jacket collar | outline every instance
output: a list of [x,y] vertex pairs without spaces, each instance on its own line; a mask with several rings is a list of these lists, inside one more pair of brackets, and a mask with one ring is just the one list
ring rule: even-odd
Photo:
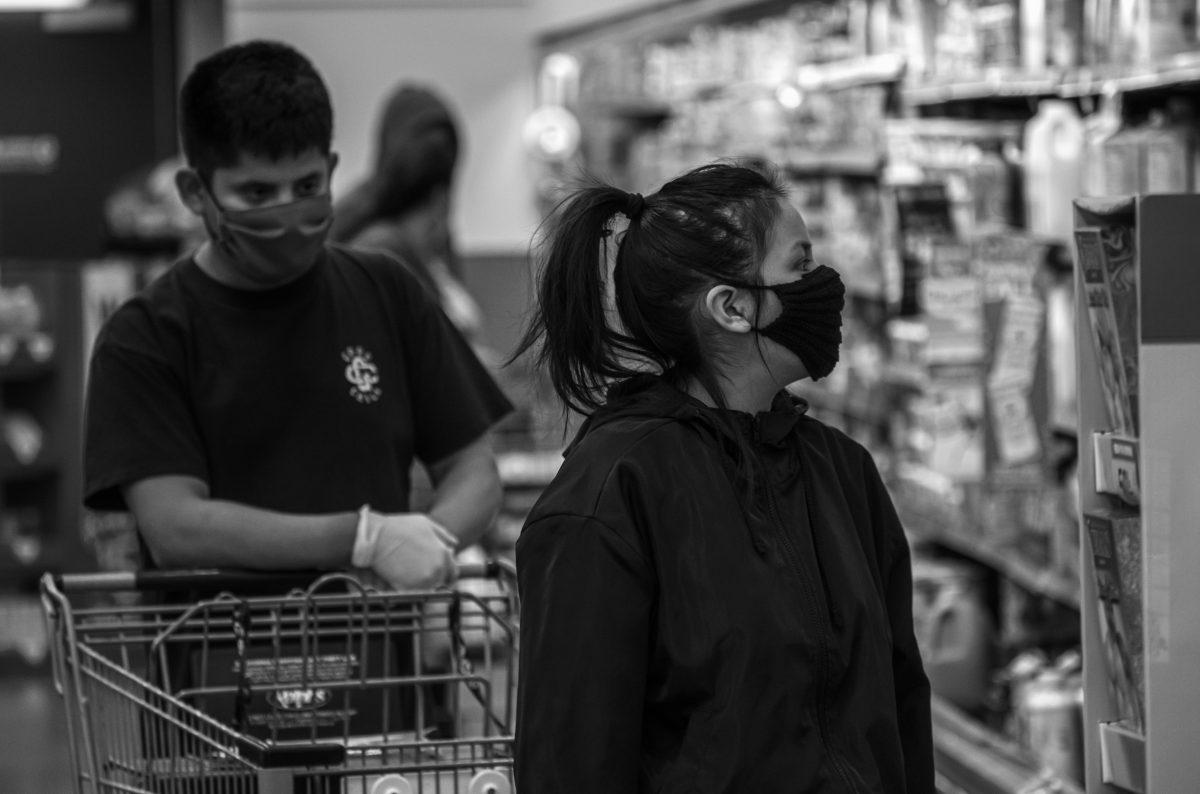
[[784,390],[776,395],[769,410],[752,414],[738,410],[715,408],[707,405],[672,385],[667,379],[659,375],[646,374],[632,377],[613,385],[606,394],[606,403],[586,420],[566,452],[570,452],[586,434],[618,418],[649,418],[672,419],[704,425],[720,437],[731,440],[731,428],[752,442],[778,448],[785,447],[808,409],[808,402]]

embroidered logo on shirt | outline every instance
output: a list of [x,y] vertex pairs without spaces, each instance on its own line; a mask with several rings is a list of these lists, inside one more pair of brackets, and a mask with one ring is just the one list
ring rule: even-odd
[[378,400],[382,393],[379,384],[380,377],[378,368],[373,361],[371,353],[360,346],[349,346],[341,354],[342,360],[346,362],[345,377],[351,385],[349,392],[352,397],[361,403],[372,403]]

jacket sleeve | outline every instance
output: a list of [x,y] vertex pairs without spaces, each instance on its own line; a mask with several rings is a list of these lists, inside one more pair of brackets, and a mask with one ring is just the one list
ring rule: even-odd
[[516,784],[521,794],[579,794],[637,791],[640,768],[642,719],[654,587],[645,558],[625,538],[593,518],[557,515],[541,518],[525,527],[516,547],[521,615],[519,687],[515,763]]
[[884,556],[883,582],[893,647],[892,660],[898,722],[907,773],[907,794],[931,794],[935,792],[931,710],[931,690],[914,633],[913,620],[913,587],[911,555],[907,539],[890,497],[873,462],[868,457],[865,476],[869,489],[873,522],[881,538],[882,548],[886,549]]

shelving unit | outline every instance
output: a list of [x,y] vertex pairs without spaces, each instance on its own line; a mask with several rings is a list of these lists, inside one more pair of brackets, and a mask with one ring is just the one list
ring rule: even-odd
[[934,696],[932,704],[933,725],[937,765],[943,776],[953,777],[955,788],[974,794],[1083,794],[1078,787],[1040,770],[1036,759],[1012,742],[984,727],[941,698]]
[[948,523],[931,521],[928,513],[917,515],[902,510],[901,516],[913,544],[935,544],[998,572],[1031,593],[1052,599],[1065,606],[1075,609],[1080,609],[1079,583],[1060,573],[1039,567],[1016,556],[1013,551],[981,538],[963,527],[970,527],[966,522]]
[[31,419],[40,433],[35,454],[18,455],[7,435],[0,447],[0,511],[10,515],[22,510],[35,525],[22,528],[33,535],[41,550],[28,564],[15,559],[8,547],[1,552],[11,575],[4,578],[8,586],[24,587],[32,584],[44,569],[81,568],[85,563],[77,501],[80,473],[78,440],[80,436],[82,367],[79,359],[81,334],[78,301],[78,269],[70,263],[9,261],[2,264],[0,274],[6,287],[25,284],[32,288],[41,316],[35,336],[17,336],[12,355],[0,369],[0,416],[7,425],[17,412]]
[[[1195,417],[1195,396],[1200,386],[1200,318],[1193,301],[1200,292],[1200,273],[1183,253],[1200,248],[1200,195],[1150,195],[1115,201],[1076,202],[1099,216],[1123,213],[1133,216],[1136,230],[1138,310],[1138,420],[1141,493],[1141,576],[1146,727],[1142,736],[1108,724],[1120,715],[1107,683],[1108,674],[1098,606],[1094,564],[1085,542],[1081,553],[1085,685],[1084,726],[1087,754],[1087,791],[1091,794],[1118,794],[1126,790],[1160,793],[1193,791],[1200,776],[1200,755],[1196,751],[1196,693],[1200,691],[1200,565],[1200,533],[1193,531],[1200,504],[1196,475],[1200,449],[1200,424]],[[1092,431],[1110,428],[1085,304],[1078,307],[1079,438],[1090,439]],[[1080,505],[1082,512],[1106,506],[1108,497],[1094,492],[1095,470],[1090,454],[1080,456]],[[1109,781],[1124,783],[1122,788],[1105,781],[1104,759],[1108,760]]]

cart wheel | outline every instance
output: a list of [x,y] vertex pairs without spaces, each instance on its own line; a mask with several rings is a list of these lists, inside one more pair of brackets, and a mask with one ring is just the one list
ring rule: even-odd
[[480,771],[471,780],[468,787],[467,794],[512,794],[513,789],[508,776],[497,770],[492,769]]
[[399,775],[391,774],[377,779],[371,787],[370,794],[413,794],[413,789],[411,783],[405,778]]

